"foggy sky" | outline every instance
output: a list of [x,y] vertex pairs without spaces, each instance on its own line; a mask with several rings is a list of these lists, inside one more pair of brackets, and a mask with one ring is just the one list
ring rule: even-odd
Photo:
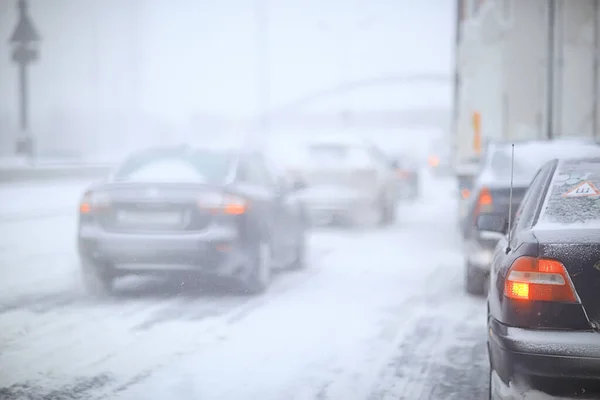
[[[43,38],[40,61],[31,68],[32,118],[42,120],[52,115],[145,113],[173,120],[182,119],[194,112],[252,115],[257,111],[258,76],[256,6],[260,1],[228,0],[102,0],[30,0],[30,13]],[[283,104],[313,90],[343,81],[402,72],[429,71],[450,72],[453,28],[453,2],[449,0],[414,1],[266,0],[268,8],[270,106]],[[17,100],[16,68],[9,62],[10,52],[7,40],[16,23],[16,1],[2,0],[0,6],[0,114],[16,115]],[[364,90],[352,96],[367,105],[377,106],[382,102],[402,106],[410,102],[447,104],[450,99],[439,97],[445,92],[431,85],[409,85]],[[321,103],[341,102],[345,99],[329,99]]]

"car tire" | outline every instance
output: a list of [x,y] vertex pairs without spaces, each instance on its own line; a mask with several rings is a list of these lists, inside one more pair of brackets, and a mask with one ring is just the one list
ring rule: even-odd
[[411,191],[410,200],[413,201],[417,201],[420,196],[419,186],[420,185],[416,184],[412,187]]
[[271,282],[272,265],[271,254],[271,247],[269,243],[265,241],[263,241],[253,246],[248,250],[250,262],[243,274],[242,278],[240,279],[241,289],[244,294],[255,295],[265,292],[268,288]]
[[465,268],[465,288],[467,293],[474,295],[484,295],[485,291],[486,278],[485,273],[467,262]]
[[379,226],[387,226],[391,225],[395,222],[396,218],[395,205],[394,203],[384,199],[381,203],[379,210]]
[[492,377],[493,372],[491,366],[490,367],[488,373],[488,399],[491,400],[495,400],[495,388]]
[[114,286],[114,278],[110,272],[101,270],[96,264],[88,261],[81,261],[81,270],[84,287],[89,294],[95,297],[102,298],[110,296],[113,292]]
[[306,261],[307,256],[306,233],[302,231],[301,236],[298,240],[295,251],[296,252],[295,257],[289,268],[291,270],[301,270],[306,268],[307,264],[307,259]]

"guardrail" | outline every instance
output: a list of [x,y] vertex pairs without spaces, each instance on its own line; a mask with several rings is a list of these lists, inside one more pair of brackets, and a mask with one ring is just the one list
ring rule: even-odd
[[32,167],[21,166],[9,167],[5,166],[0,168],[0,183],[36,182],[43,181],[89,180],[101,179],[109,175],[113,167],[106,165],[67,165],[63,166],[55,165],[48,166]]

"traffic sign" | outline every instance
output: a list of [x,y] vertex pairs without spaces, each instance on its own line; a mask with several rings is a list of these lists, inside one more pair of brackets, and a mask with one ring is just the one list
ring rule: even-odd
[[19,20],[17,25],[13,33],[10,38],[10,43],[16,44],[20,43],[22,44],[26,44],[40,41],[40,36],[35,28],[32,23],[27,12],[27,6],[25,0],[19,0],[18,4],[19,12]]
[[29,120],[29,104],[27,70],[28,65],[38,59],[39,55],[38,45],[40,40],[40,36],[33,24],[27,12],[27,4],[26,0],[17,0],[18,16],[18,20],[17,25],[9,39],[9,43],[12,45],[12,60],[18,65],[19,83],[19,88],[20,122],[22,134],[16,144],[16,149],[17,154],[28,154],[33,160],[34,154],[34,138],[28,128]]
[[38,54],[38,50],[35,48],[30,48],[23,44],[19,44],[13,49],[12,56],[12,60],[19,64],[26,64],[31,62],[37,60]]

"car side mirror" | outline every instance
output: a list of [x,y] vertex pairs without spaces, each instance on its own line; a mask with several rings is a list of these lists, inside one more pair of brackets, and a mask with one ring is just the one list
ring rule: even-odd
[[483,232],[496,233],[494,234],[506,235],[508,230],[508,219],[504,215],[496,214],[482,214],[478,216],[476,224],[478,231]]

